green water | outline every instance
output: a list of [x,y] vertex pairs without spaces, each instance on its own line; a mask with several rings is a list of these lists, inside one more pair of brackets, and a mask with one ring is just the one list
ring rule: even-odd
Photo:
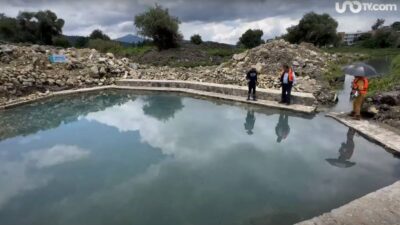
[[305,118],[290,113],[203,100],[172,95],[120,92],[104,92],[52,99],[48,101],[20,107],[0,113],[0,225],[7,225],[217,225],[292,224],[321,214],[396,181],[400,178],[400,161],[384,150],[331,119],[318,115],[313,118]]

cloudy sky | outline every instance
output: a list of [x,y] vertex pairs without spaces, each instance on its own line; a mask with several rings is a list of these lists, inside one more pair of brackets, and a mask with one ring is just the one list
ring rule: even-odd
[[339,31],[350,32],[360,30],[368,30],[376,18],[385,18],[388,24],[400,19],[399,13],[400,9],[400,0],[360,0],[364,3],[397,4],[397,11],[370,11],[366,10],[356,14],[349,11],[342,14],[335,11],[335,2],[342,4],[344,0],[220,0],[100,0],[0,0],[0,12],[4,13],[9,16],[16,16],[19,11],[29,11],[50,9],[66,21],[64,33],[70,35],[88,35],[92,30],[100,28],[113,38],[119,37],[130,33],[137,34],[133,22],[134,16],[157,3],[170,9],[171,14],[179,17],[182,23],[180,29],[186,39],[195,33],[199,33],[206,40],[228,43],[236,43],[239,36],[246,30],[250,28],[256,28],[264,30],[264,38],[272,38],[285,32],[287,27],[298,23],[303,14],[312,11],[319,13],[328,13],[339,22]]

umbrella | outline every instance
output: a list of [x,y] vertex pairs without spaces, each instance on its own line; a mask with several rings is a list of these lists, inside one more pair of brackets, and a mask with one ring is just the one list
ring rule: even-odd
[[345,67],[343,71],[344,71],[344,73],[348,75],[355,76],[370,77],[377,76],[378,74],[375,69],[371,66],[367,64],[363,63],[356,63]]
[[346,168],[354,166],[356,163],[344,160],[338,159],[326,159],[327,162],[333,166],[335,166],[341,168]]

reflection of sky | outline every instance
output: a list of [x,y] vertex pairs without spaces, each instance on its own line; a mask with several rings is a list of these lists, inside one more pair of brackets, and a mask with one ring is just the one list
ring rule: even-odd
[[[9,221],[19,224],[40,224],[45,217],[56,216],[59,224],[224,224],[247,223],[259,219],[268,224],[276,224],[271,218],[285,216],[287,223],[295,222],[331,209],[393,182],[399,178],[399,162],[379,147],[356,135],[355,140],[355,151],[351,161],[358,163],[353,167],[344,169],[332,167],[324,159],[337,157],[341,143],[346,141],[347,128],[330,119],[318,116],[311,120],[289,116],[290,134],[281,143],[277,143],[275,131],[279,116],[255,113],[256,123],[251,136],[247,135],[244,125],[247,113],[244,108],[216,104],[206,101],[182,97],[183,109],[178,110],[170,120],[159,120],[144,113],[143,106],[147,104],[145,97],[80,117],[77,121],[29,136],[9,139],[0,143],[0,224]],[[26,215],[27,220],[20,219],[20,214]]]

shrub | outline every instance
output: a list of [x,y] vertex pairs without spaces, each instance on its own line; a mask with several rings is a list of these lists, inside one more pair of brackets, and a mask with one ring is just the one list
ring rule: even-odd
[[194,44],[199,45],[203,43],[201,36],[198,34],[194,34],[196,35],[191,36],[190,41]]

